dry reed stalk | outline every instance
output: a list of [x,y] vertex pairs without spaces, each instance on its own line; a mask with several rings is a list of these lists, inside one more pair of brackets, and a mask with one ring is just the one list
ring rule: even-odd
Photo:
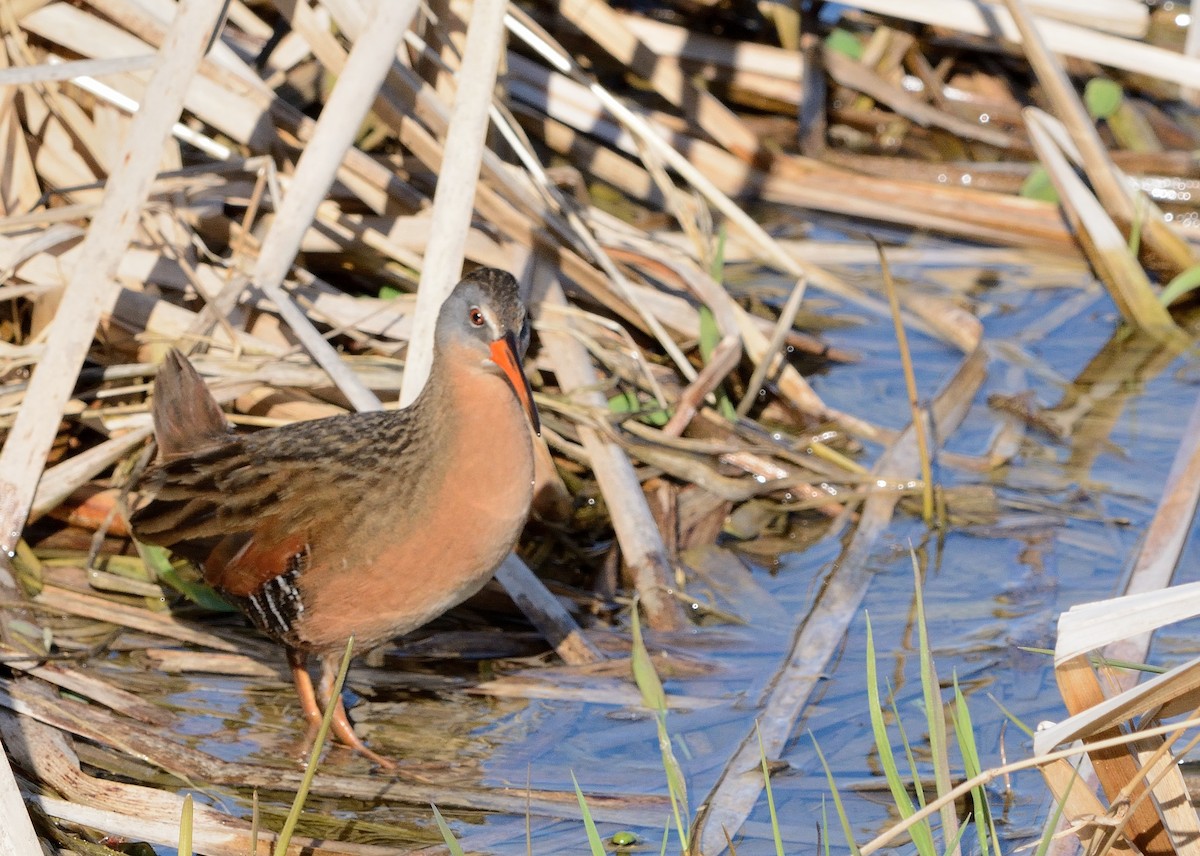
[[[674,412],[663,429],[663,434],[671,436],[680,436],[690,423],[707,397],[737,368],[743,354],[741,342],[738,337],[730,335],[722,338],[713,349],[710,359],[698,376],[680,393],[676,400]],[[768,362],[762,361],[758,366],[766,366]]]
[[[1183,50],[1184,55],[1196,59],[1200,59],[1200,18],[1191,15],[1189,22]],[[1200,105],[1200,90],[1194,87],[1184,86],[1181,90],[1181,98],[1194,107]]]
[[[484,695],[499,698],[516,698],[573,701],[610,707],[640,708],[644,702],[638,690],[628,679],[629,662],[626,658],[613,664],[621,669],[621,674],[608,677],[584,674],[578,678],[560,668],[539,669],[535,673],[506,675],[477,685],[466,690],[473,695]],[[664,698],[669,710],[704,710],[719,706],[719,701],[705,697],[670,694]]]
[[152,429],[147,426],[126,431],[117,436],[43,471],[29,513],[30,520],[37,519],[57,506],[75,490],[137,448],[150,436]]
[[439,180],[434,198],[430,240],[425,252],[414,323],[413,338],[410,343],[401,398],[402,405],[411,403],[423,388],[433,360],[433,333],[439,308],[458,280],[461,271],[466,237],[474,208],[475,188],[485,145],[496,74],[504,42],[505,0],[477,0],[467,31],[467,41],[441,166],[444,180]]
[[882,245],[877,243],[883,279],[891,310],[893,325],[898,347],[901,366],[911,417],[911,422],[922,484],[922,518],[926,527],[934,527],[934,507],[931,452],[927,435],[926,415],[921,405],[906,331],[901,318],[897,290]]
[[1006,7],[1020,31],[1026,56],[1060,119],[1066,126],[1080,153],[1084,169],[1095,193],[1106,211],[1126,233],[1133,228],[1136,219],[1141,221],[1142,245],[1169,279],[1200,261],[1189,245],[1166,223],[1157,207],[1148,199],[1138,201],[1130,192],[1128,185],[1109,157],[1092,120],[1062,67],[1040,36],[1022,0],[1004,0]]
[[1104,208],[1079,180],[1046,127],[1047,118],[1035,108],[1027,108],[1026,114],[1030,136],[1039,157],[1054,183],[1066,214],[1076,232],[1082,246],[1122,314],[1130,323],[1165,341],[1179,338],[1179,332],[1169,314],[1156,297],[1143,269],[1132,256],[1124,239]]
[[[1180,444],[1168,473],[1161,498],[1140,545],[1124,593],[1130,595],[1166,589],[1178,564],[1200,500],[1200,397],[1194,404],[1188,421],[1181,434]],[[1144,662],[1149,654],[1150,633],[1125,635],[1104,645],[1104,657],[1129,662]],[[1118,680],[1118,686],[1123,689],[1131,687],[1133,674],[1129,673]]]
[[765,156],[757,136],[747,128],[739,117],[707,91],[697,88],[684,74],[678,64],[663,61],[659,41],[647,42],[627,26],[629,18],[618,14],[603,0],[562,0],[556,10],[620,63],[646,79],[665,100],[681,110],[685,116],[731,153],[745,161],[754,162]]
[[35,854],[42,851],[30,818],[7,757],[10,752],[5,746],[5,741],[0,734],[0,852],[9,854]]
[[[111,834],[172,846],[178,844],[180,811],[184,797],[164,790],[104,780],[82,773],[78,758],[62,734],[48,725],[3,713],[0,717],[0,734],[10,741],[16,763],[65,796],[66,800],[33,796],[32,802],[52,817],[102,829]],[[257,848],[252,848],[249,825],[203,804],[193,807],[193,842],[202,852],[219,856],[244,856],[248,853],[271,854],[275,836],[271,833],[260,833]],[[287,852],[298,854],[306,852],[331,856],[381,856],[396,850],[364,845],[329,843],[296,836]]]
[[1057,805],[1062,807],[1062,828],[1069,831],[1073,837],[1058,837],[1047,852],[1051,856],[1067,856],[1077,852],[1081,843],[1086,853],[1099,852],[1102,847],[1110,847],[1109,852],[1118,856],[1135,856],[1138,852],[1124,836],[1111,836],[1111,826],[1096,821],[1107,816],[1106,808],[1089,788],[1080,786],[1080,781],[1086,774],[1085,768],[1090,766],[1085,759],[1073,764],[1064,758],[1043,764],[1040,769]]
[[[7,167],[0,181],[0,213],[7,215],[15,211],[23,211],[35,205],[41,194],[32,155],[26,141],[19,112],[16,88],[5,87],[0,90],[0,144],[3,148]],[[8,51],[0,51],[0,66],[7,66],[9,61]],[[0,73],[5,73],[8,69],[0,68]]]
[[[683,152],[714,189],[727,196],[759,199],[807,208],[925,228],[982,241],[1045,247],[1062,245],[1069,238],[1051,207],[1045,203],[976,190],[900,180],[881,180],[812,161],[775,157],[770,172],[754,169],[719,148],[676,134],[663,143]],[[600,113],[600,99],[586,99],[586,88],[556,77],[515,56],[509,62],[514,71],[554,84],[552,89],[510,87],[514,96],[551,116],[534,129],[552,149],[587,162],[589,171],[639,199],[656,201],[656,192],[648,176],[632,170],[628,160],[578,135],[587,132],[634,157],[637,147]],[[812,264],[804,266],[811,282],[817,283],[820,274]],[[764,252],[760,241],[750,235],[760,252]],[[576,103],[564,102],[562,95],[569,95]],[[677,164],[664,157],[674,169]]]
[[84,698],[90,699],[122,715],[131,717],[145,723],[163,727],[174,723],[174,717],[164,709],[143,700],[134,694],[114,686],[100,678],[63,665],[51,663],[46,665],[26,665],[19,661],[8,660],[7,666],[32,676]]
[[[1134,707],[1137,697],[1155,689],[1153,680],[1130,692],[1106,701],[1100,680],[1085,656],[1062,660],[1056,655],[1055,672],[1064,701],[1072,716],[1067,722],[1074,733],[1093,741],[1103,741],[1124,735],[1119,723],[1152,709],[1162,702],[1154,699],[1151,706]],[[1125,746],[1089,750],[1089,757],[1109,800],[1122,804],[1133,801],[1123,821],[1126,836],[1142,853],[1171,854],[1173,850],[1169,835],[1153,804],[1141,796],[1146,792],[1139,766]],[[1035,742],[1035,751],[1042,754],[1065,740],[1066,723],[1060,723],[1048,733],[1040,732]],[[1180,775],[1168,782],[1162,792],[1162,803],[1168,804],[1179,796],[1179,788],[1187,795]],[[1114,717],[1113,710],[1119,701],[1123,708]],[[1153,742],[1160,747],[1163,741],[1159,738]]]
[[179,115],[185,90],[220,14],[220,3],[195,3],[180,11],[170,29],[146,97],[130,126],[122,158],[99,208],[95,214],[46,343],[46,348],[31,381],[29,394],[0,454],[0,541],[0,581],[11,586],[7,564],[34,499],[37,482],[57,430],[60,417],[101,315],[114,303],[117,292],[115,268],[137,225],[136,215],[146,199],[169,131]]
[[40,65],[11,67],[0,70],[0,87],[16,86],[42,82],[71,80],[80,77],[95,77],[126,72],[141,71],[151,69],[157,60],[156,54],[150,54],[99,60],[83,60],[53,63]]
[[[161,728],[132,721],[68,698],[55,698],[35,684],[14,683],[0,689],[0,706],[23,717],[22,721],[34,721],[134,757],[174,775],[181,780],[244,788],[296,791],[305,772],[288,766],[272,767],[258,763],[227,761],[172,740]],[[513,792],[503,789],[431,782],[425,774],[407,776],[401,771],[389,778],[368,774],[353,775],[318,772],[313,779],[312,794],[328,797],[427,806],[431,801],[445,808],[529,814],[556,818],[580,816],[574,792],[540,790]],[[640,795],[600,794],[587,796],[595,819],[642,826],[657,824],[668,804],[665,797]],[[103,805],[111,782],[89,776],[77,783],[72,779],[54,782],[81,799],[94,790]],[[120,810],[119,791],[111,807]],[[0,729],[11,718],[0,714]]]
[[68,614],[110,623],[156,634],[190,644],[230,652],[237,650],[233,644],[220,636],[182,622],[166,614],[160,614],[107,599],[53,586],[46,586],[32,601],[43,606]]
[[793,287],[779,314],[775,328],[765,346],[758,349],[756,365],[747,384],[746,391],[736,408],[737,415],[744,418],[753,405],[770,371],[783,362],[779,354],[788,333],[795,322],[805,290],[806,280],[802,278]]
[[[759,754],[769,759],[780,758],[796,722],[826,663],[836,650],[859,607],[871,577],[867,564],[872,549],[887,527],[900,497],[892,491],[871,491],[865,504],[855,534],[836,564],[836,569],[823,584],[821,595],[795,635],[791,649],[776,674],[753,727],[728,758],[714,788],[708,793],[694,822],[692,838],[699,854],[723,853],[728,837],[736,835],[764,789]],[[976,348],[963,360],[954,376],[935,398],[930,410],[938,439],[945,440],[960,423],[985,376],[986,358],[982,348]],[[876,477],[905,478],[916,474],[918,463],[914,433],[911,424],[882,456],[872,471]]]
[[[658,530],[649,514],[636,474],[621,447],[593,429],[579,425],[579,432],[602,492],[606,498],[624,560],[632,570],[636,587],[649,624],[654,630],[671,631],[684,629],[687,621],[673,595],[676,587],[673,568]],[[543,333],[544,345],[560,375],[560,386],[582,404],[605,411],[607,403],[597,389],[597,376],[585,349],[569,335],[548,330]],[[543,302],[551,306],[566,306],[566,300],[557,281],[546,279]],[[535,265],[535,275],[540,275],[542,266]]]
[[[1186,86],[1195,81],[1200,71],[1200,60],[1166,49],[1095,30],[1077,22],[1084,20],[1101,22],[1086,8],[1068,22],[1041,17],[1037,19],[1037,27],[1048,47],[1056,53],[1142,74]],[[1021,34],[1007,10],[994,3],[977,4],[966,0],[943,0],[935,6],[909,3],[904,0],[854,0],[853,7],[904,20],[956,30],[974,35],[1020,42]],[[1140,38],[1141,32],[1131,31],[1129,35]]]
[[[653,44],[659,67],[673,68],[662,61],[667,58],[675,58],[686,63],[709,63],[742,74],[729,80],[731,86],[743,85],[761,95],[765,89],[776,97],[796,105],[800,105],[803,77],[796,52],[761,44],[747,43],[692,32],[680,27],[628,13],[619,14],[620,22],[641,40],[642,45]],[[965,120],[920,100],[854,60],[834,51],[824,51],[823,64],[833,81],[868,95],[918,124],[942,128],[963,138],[977,140],[1001,148],[1009,148],[1013,141],[1007,133]],[[781,88],[769,89],[772,79],[780,81]]]
[[330,375],[358,411],[379,409],[379,400],[348,371],[334,350],[280,287],[304,236],[338,169],[393,60],[398,43],[416,11],[416,2],[393,2],[376,7],[371,26],[354,44],[341,76],[297,164],[295,177],[282,208],[261,246],[253,277],[254,284],[275,302],[277,310],[313,356]]
[[[1072,738],[1061,736],[1065,729],[1073,729],[1091,741],[1116,734],[1119,721],[1132,715],[1129,704],[1140,704],[1147,693],[1173,694],[1167,704],[1187,707],[1191,685],[1174,672],[1165,684],[1171,689],[1137,688],[1134,673],[1105,670],[1103,690],[1085,654],[1101,647],[1107,659],[1140,663],[1148,655],[1151,630],[1195,613],[1200,607],[1200,601],[1186,594],[1193,587],[1166,588],[1179,558],[1200,495],[1195,471],[1200,465],[1200,458],[1194,430],[1200,422],[1200,401],[1193,410],[1167,480],[1166,488],[1138,555],[1123,599],[1075,608],[1061,618],[1056,653],[1056,672],[1066,704],[1074,716],[1044,739],[1043,752],[1056,737],[1059,743]],[[1141,846],[1171,850],[1165,839],[1169,835],[1177,846],[1200,833],[1195,813],[1186,797],[1187,788],[1177,770],[1162,770],[1163,780],[1155,794],[1165,827],[1150,806],[1138,807],[1128,824],[1130,839]],[[1126,752],[1101,753],[1092,759],[1095,773],[1110,799],[1128,790],[1141,774],[1138,765]],[[1137,744],[1143,758],[1163,746],[1159,739]],[[1100,718],[1112,724],[1106,726],[1095,725]],[[1090,787],[1095,783],[1091,778],[1080,784]]]
[[[694,382],[697,373],[672,337],[665,330],[657,317],[649,311],[629,281],[596,239],[573,206],[568,203],[550,181],[527,139],[519,134],[510,114],[506,113],[497,124],[505,138],[518,156],[542,194],[554,202],[579,245],[599,266],[619,297],[631,305],[686,379]],[[661,406],[667,404],[655,382],[651,381],[656,398]]]
[[588,639],[564,607],[546,591],[545,587],[522,560],[511,553],[496,571],[495,576],[522,612],[555,650],[563,661],[571,665],[581,665],[593,663],[606,659],[602,652]]

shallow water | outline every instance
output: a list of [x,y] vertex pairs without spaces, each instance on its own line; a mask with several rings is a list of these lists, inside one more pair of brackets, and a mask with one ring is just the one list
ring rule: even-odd
[[[1026,757],[1032,742],[1001,713],[1001,704],[1029,726],[1065,716],[1047,656],[1020,648],[1053,648],[1057,615],[1072,605],[1114,595],[1155,506],[1193,400],[1196,360],[1191,354],[1172,360],[1137,356],[1137,343],[1116,335],[1117,313],[1084,269],[1063,269],[1041,276],[1035,267],[958,271],[946,266],[939,277],[974,302],[992,352],[989,375],[967,419],[947,444],[948,451],[982,456],[1001,416],[985,404],[989,394],[1029,391],[1046,407],[1087,394],[1096,398],[1064,441],[1030,430],[1011,465],[983,476],[940,465],[934,475],[943,486],[984,483],[997,489],[1006,527],[952,528],[941,537],[930,536],[914,518],[899,513],[873,557],[874,576],[858,616],[794,734],[772,784],[788,852],[815,852],[826,810],[836,852],[842,841],[809,732],[821,745],[838,781],[860,844],[896,819],[872,746],[866,699],[866,614],[871,615],[880,667],[914,744],[925,739],[918,673],[910,544],[917,548],[927,569],[923,587],[931,641],[943,684],[957,677],[971,708],[985,766]],[[668,692],[725,699],[718,708],[672,712],[669,723],[694,803],[707,793],[727,756],[752,721],[758,696],[790,640],[790,630],[750,628],[700,630],[696,655],[721,667],[720,677],[668,682]],[[568,769],[574,769],[586,791],[629,792],[664,780],[651,726],[615,718],[609,710],[552,704],[552,720],[574,722],[571,734],[540,742],[534,757],[520,740],[499,745],[487,768],[499,780],[519,781],[528,763],[535,783],[569,788]],[[888,427],[903,428],[907,406],[889,324],[864,316],[864,325],[828,331],[827,342],[859,352],[862,363],[832,369],[812,380],[826,402]],[[1004,853],[1038,836],[1050,805],[1039,773],[1028,771],[990,789]],[[755,567],[756,578],[791,616],[805,613],[818,580],[840,553],[840,543],[828,540],[802,553],[783,555],[774,573]],[[937,341],[915,335],[912,344],[920,389],[930,396],[955,368],[960,356]],[[735,841],[739,854],[773,853],[767,805],[763,799]],[[1172,632],[1154,645],[1155,662],[1178,661],[1195,648],[1186,632]],[[1196,546],[1190,543],[1176,580],[1196,579]],[[898,281],[929,282],[920,268],[896,265]],[[1105,376],[1074,384],[1088,366],[1094,375],[1106,361],[1115,364]],[[547,712],[536,702],[521,718],[533,724]],[[662,839],[660,830],[639,830],[652,848]],[[556,829],[551,841],[572,840]],[[499,848],[519,846],[519,834]],[[863,315],[848,305],[837,311]]]
[[[999,704],[1030,726],[1065,716],[1047,656],[1020,649],[1054,647],[1056,616],[1071,605],[1115,594],[1155,506],[1193,401],[1200,365],[1192,353],[1169,359],[1118,332],[1118,315],[1085,269],[1071,261],[1029,257],[1028,263],[958,266],[953,245],[925,240],[916,259],[892,265],[901,286],[967,301],[984,323],[989,377],[946,449],[961,456],[982,457],[1004,415],[987,405],[988,395],[1032,392],[1036,403],[1076,414],[1065,440],[1029,428],[1011,464],[982,474],[939,462],[934,477],[942,486],[987,485],[999,496],[999,524],[960,524],[933,536],[908,512],[900,511],[873,554],[870,588],[841,648],[827,667],[771,781],[788,853],[815,853],[825,823],[835,852],[844,844],[812,740],[818,741],[834,772],[861,845],[895,819],[870,736],[865,684],[866,616],[872,623],[882,679],[889,683],[912,742],[924,740],[910,544],[919,552],[931,642],[943,684],[956,676],[971,706],[984,765],[1027,757],[1032,743],[1004,716]],[[542,658],[483,660],[388,656],[389,669],[356,669],[349,684],[374,698],[353,712],[375,749],[403,758],[407,772],[436,786],[572,792],[572,772],[589,795],[664,795],[667,790],[653,720],[640,707],[615,701],[614,684],[541,669]],[[785,553],[767,567],[748,545],[737,545],[773,606],[737,625],[708,625],[671,638],[651,637],[650,647],[672,661],[705,667],[664,679],[667,692],[690,700],[670,710],[668,724],[694,809],[712,786],[733,749],[752,725],[763,693],[843,542],[828,536],[802,552]],[[279,671],[274,676],[174,679],[144,691],[186,714],[184,736],[191,745],[224,759],[281,763],[301,730],[279,653],[261,645],[256,656]],[[862,322],[827,330],[825,341],[861,355],[860,363],[831,367],[811,380],[825,402],[888,428],[903,428],[908,410],[890,321],[813,290],[821,311]],[[414,844],[439,840],[428,808],[318,800],[311,807],[344,819],[343,834],[373,843]],[[1039,836],[1050,803],[1039,773],[1026,771],[990,790],[1004,853]],[[442,806],[467,851],[525,852],[526,819],[523,813],[463,812]],[[553,685],[579,687],[578,698],[531,699],[479,696],[465,690],[494,674],[524,665]],[[928,399],[957,367],[961,355],[941,342],[910,332],[919,388]],[[655,852],[670,815],[660,803],[602,811],[601,834],[631,828]],[[587,845],[581,821],[535,814],[531,817],[532,853],[582,852]],[[765,799],[734,839],[741,856],[774,852]],[[1154,642],[1154,662],[1170,664],[1190,655],[1195,645],[1187,628],[1173,628]],[[250,814],[249,794],[218,788],[207,796],[235,813]],[[877,266],[832,268],[876,292]],[[338,749],[325,762],[331,772],[366,770],[363,763]],[[1190,541],[1176,581],[1197,579],[1196,545]],[[269,818],[286,809],[284,798],[266,796]],[[617,650],[628,643],[609,631],[599,631]],[[859,459],[868,466],[881,450],[869,446]],[[105,668],[124,671],[130,664],[118,657]]]

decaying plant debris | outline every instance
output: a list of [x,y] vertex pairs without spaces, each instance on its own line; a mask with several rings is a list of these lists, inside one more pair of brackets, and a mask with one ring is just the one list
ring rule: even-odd
[[[532,359],[547,448],[527,541],[498,576],[563,662],[554,682],[514,675],[470,688],[497,698],[552,692],[628,696],[627,642],[595,628],[635,590],[650,630],[665,634],[690,627],[707,591],[741,567],[685,557],[733,523],[784,519],[821,533],[853,528],[844,551],[764,700],[759,724],[732,753],[694,828],[695,852],[720,853],[761,796],[760,753],[779,758],[819,676],[856,612],[870,576],[866,560],[903,500],[922,491],[918,433],[927,421],[938,444],[952,434],[982,384],[988,362],[979,321],[951,299],[902,291],[899,319],[962,353],[960,367],[898,433],[822,402],[799,371],[854,358],[826,347],[805,296],[830,293],[887,322],[887,297],[826,269],[820,254],[857,250],[775,239],[756,219],[768,203],[848,218],[864,230],[927,230],[972,243],[961,251],[1042,253],[1048,265],[1086,257],[1127,320],[1169,353],[1187,341],[1156,294],[1161,284],[1193,276],[1198,115],[1191,108],[1200,69],[1141,2],[984,5],[859,2],[832,20],[803,4],[662,3],[652,18],[590,0],[522,4],[364,3],[348,0],[271,4],[219,3],[24,0],[0,7],[3,22],[0,337],[0,536],[12,559],[0,566],[0,735],[18,779],[0,763],[0,843],[30,833],[18,787],[28,791],[38,834],[68,849],[91,831],[171,845],[178,839],[179,788],[192,782],[292,792],[300,774],[218,759],[171,739],[174,714],[77,666],[101,650],[131,650],[162,673],[198,671],[273,679],[270,651],[241,629],[216,634],[193,618],[220,605],[182,569],[139,557],[124,529],[129,487],[147,460],[149,380],[168,346],[188,348],[236,423],[258,427],[394,402],[421,353],[422,303],[455,279],[463,260],[517,271],[534,307],[538,343]],[[513,793],[460,783],[449,770],[436,782],[318,773],[313,794],[573,818],[579,812],[572,792]],[[1022,430],[1062,429],[1071,412],[1042,413],[1010,400],[990,454],[957,465],[985,471],[1010,457]],[[196,807],[194,843],[202,853],[248,853],[251,826],[214,807]],[[635,794],[589,800],[594,817],[655,826],[668,812],[665,798]],[[792,283],[777,300],[725,286],[725,266],[763,265]],[[1084,79],[1117,82],[1121,100],[1096,125],[1078,97]],[[483,639],[494,656],[544,653],[544,642],[516,631]],[[336,829],[323,841],[293,839],[319,853],[395,853],[395,849],[339,842]],[[483,45],[503,59],[493,98],[474,64],[491,65]],[[948,492],[937,497],[945,521],[978,499]],[[452,676],[412,675],[438,689],[458,686]],[[545,573],[570,613],[527,570]],[[860,461],[864,442],[885,449],[874,461]],[[714,598],[704,619],[730,619]],[[1153,818],[1131,837],[1154,837]]]

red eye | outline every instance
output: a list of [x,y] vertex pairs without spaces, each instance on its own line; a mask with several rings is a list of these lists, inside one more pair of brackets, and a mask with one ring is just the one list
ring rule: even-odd
[[471,307],[469,311],[469,319],[471,324],[476,327],[482,327],[485,323],[485,318],[481,310],[477,307]]

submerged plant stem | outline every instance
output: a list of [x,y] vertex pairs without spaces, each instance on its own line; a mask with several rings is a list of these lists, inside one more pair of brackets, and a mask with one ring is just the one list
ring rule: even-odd
[[883,247],[879,242],[875,241],[896,335],[918,452],[922,483],[922,516],[926,526],[932,526],[934,521],[933,485],[929,443],[926,433],[925,415],[920,405],[907,335],[902,321],[898,297]]

